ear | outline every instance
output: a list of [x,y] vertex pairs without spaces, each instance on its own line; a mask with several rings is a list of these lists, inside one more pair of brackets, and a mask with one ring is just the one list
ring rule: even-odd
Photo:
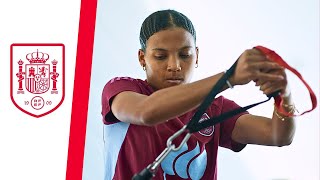
[[138,53],[138,57],[140,65],[143,67],[146,65],[145,60],[145,52],[141,49],[139,49]]
[[196,47],[196,65],[198,65],[198,61],[199,49],[200,48]]

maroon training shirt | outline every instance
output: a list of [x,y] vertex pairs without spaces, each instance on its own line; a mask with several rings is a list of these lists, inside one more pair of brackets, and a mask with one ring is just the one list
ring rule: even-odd
[[[110,106],[113,97],[124,91],[131,91],[146,95],[150,95],[154,92],[147,82],[139,79],[135,79],[128,77],[118,77],[109,81],[105,86],[102,95],[102,113],[104,125],[105,157],[105,180],[127,180],[131,179],[133,175],[139,172],[153,162],[158,155],[166,148],[166,142],[169,137],[179,130],[190,121],[196,110],[191,111],[183,115],[170,120],[165,123],[150,127],[131,124],[122,122],[116,118],[111,111]],[[237,152],[243,149],[245,145],[235,142],[230,138],[236,121],[243,113],[233,117],[222,123],[202,130],[193,134],[186,144],[177,152],[171,152],[161,164],[154,179],[165,179],[169,180],[186,179],[197,179],[216,180],[217,174],[217,154],[218,146],[227,148]],[[239,107],[236,103],[221,96],[216,98],[210,107],[203,115],[200,121],[204,121],[212,117]],[[181,142],[185,134],[181,134],[174,142],[177,146]]]

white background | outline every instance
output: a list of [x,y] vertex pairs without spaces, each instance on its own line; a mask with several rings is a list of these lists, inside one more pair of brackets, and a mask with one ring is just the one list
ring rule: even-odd
[[[0,2],[0,88],[0,173],[0,180],[61,180],[65,179],[67,159],[68,146],[73,89],[74,73],[78,32],[80,5],[80,0],[9,0]],[[11,101],[10,96],[10,45],[13,43],[63,43],[65,46],[65,57],[66,77],[65,100],[57,110],[50,114],[40,118],[36,118],[29,116],[17,109]]]
[[[246,49],[258,45],[263,45],[276,51],[291,65],[299,71],[314,90],[319,99],[319,2],[315,0],[301,1],[295,0],[245,1],[212,1],[178,0],[174,1],[166,0],[159,1],[141,0],[131,1],[99,0],[98,4],[94,54],[89,107],[83,179],[88,180],[97,179],[103,179],[103,151],[101,105],[101,94],[103,87],[107,81],[116,76],[128,76],[145,79],[144,72],[138,62],[137,54],[139,47],[139,33],[142,22],[152,12],[162,9],[175,9],[187,15],[193,22],[197,32],[197,44],[200,48],[199,67],[195,73],[194,80],[200,79],[222,71],[230,67],[240,54]],[[249,145],[241,153],[236,153],[220,148],[218,159],[218,179],[235,179],[258,180],[284,179],[297,180],[305,179],[312,180],[319,180],[319,107],[316,110],[297,119],[297,128],[294,142],[289,146],[283,148]],[[232,90],[228,90],[223,93],[226,97],[232,99],[242,106],[266,98],[252,83]],[[300,111],[310,108],[310,102],[307,91],[293,75],[288,73],[294,99]],[[250,113],[267,116],[271,116],[273,108],[273,102],[266,103],[250,110]]]

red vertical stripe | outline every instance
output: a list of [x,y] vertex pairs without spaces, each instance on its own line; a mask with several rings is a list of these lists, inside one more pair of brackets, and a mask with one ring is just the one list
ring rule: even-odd
[[30,78],[29,77],[28,84],[29,90],[30,92],[34,92],[33,89],[34,88],[32,79]]
[[29,87],[31,87],[30,90],[32,92],[36,91],[35,90],[36,83],[32,77],[31,79],[30,77],[29,82],[31,86]]
[[30,90],[30,78],[27,78],[26,82],[26,86],[27,90],[31,91]]
[[28,91],[33,92],[35,91],[36,81],[35,83],[34,78],[27,78],[26,83],[26,89],[27,87]]
[[71,120],[67,166],[66,176],[66,180],[82,180],[83,161],[85,140],[86,128],[88,105],[91,72],[92,58],[94,38],[95,22],[96,16],[97,0],[82,0],[80,10],[80,17],[78,37],[78,41],[76,63],[75,74],[74,87],[72,107]]

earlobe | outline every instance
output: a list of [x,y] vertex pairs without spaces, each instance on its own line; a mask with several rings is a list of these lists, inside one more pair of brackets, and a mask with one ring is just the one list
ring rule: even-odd
[[199,49],[200,48],[196,47],[196,64],[195,68],[198,68],[198,59]]
[[139,49],[138,53],[138,57],[140,65],[143,67],[144,67],[146,63],[145,62],[145,54],[143,50],[141,49]]

